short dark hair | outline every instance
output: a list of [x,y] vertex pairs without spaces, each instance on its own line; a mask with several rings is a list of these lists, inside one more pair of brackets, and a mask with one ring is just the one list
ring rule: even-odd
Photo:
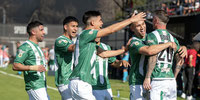
[[160,20],[161,21],[166,24],[168,23],[169,19],[169,17],[166,11],[162,10],[157,10],[154,12],[154,16],[158,17]]
[[78,19],[72,16],[68,16],[64,18],[66,19],[63,20],[63,26],[73,21],[77,22],[78,23],[79,23]]
[[65,25],[73,21],[77,22],[78,23],[79,23],[78,19],[72,16],[68,16],[64,18],[66,19],[63,20],[63,29],[65,33],[66,29],[65,31],[64,26]]
[[82,20],[85,25],[87,25],[87,21],[92,17],[102,16],[100,15],[102,14],[98,11],[89,11],[85,12],[82,18]]
[[43,25],[41,22],[37,21],[34,21],[30,22],[27,26],[27,32],[29,35],[30,37],[32,35],[31,31],[32,29],[41,25]]

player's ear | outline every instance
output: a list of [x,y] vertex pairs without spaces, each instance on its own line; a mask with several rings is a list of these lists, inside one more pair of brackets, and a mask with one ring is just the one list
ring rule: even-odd
[[67,25],[65,23],[64,28],[64,30],[67,31]]
[[36,33],[36,29],[34,27],[31,31],[31,35],[35,35]]
[[94,26],[95,23],[94,20],[91,20],[90,23],[91,26]]

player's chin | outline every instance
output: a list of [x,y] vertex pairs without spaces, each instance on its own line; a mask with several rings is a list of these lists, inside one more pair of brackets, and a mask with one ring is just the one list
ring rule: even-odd
[[70,35],[74,38],[78,35],[76,34],[75,34]]

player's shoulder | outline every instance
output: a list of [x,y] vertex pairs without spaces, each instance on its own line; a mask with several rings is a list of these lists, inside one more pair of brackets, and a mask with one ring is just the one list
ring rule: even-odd
[[56,42],[55,40],[56,44],[67,43],[71,43],[72,41],[66,37],[62,36],[59,36],[56,40]]
[[79,34],[82,35],[86,35],[91,34],[91,35],[97,32],[98,32],[98,30],[92,29],[87,29],[89,30],[84,30]]
[[136,41],[141,42],[143,41],[135,36],[132,37],[132,39],[131,37],[129,41],[132,43],[133,42],[138,42]]
[[17,49],[26,51],[31,50],[31,46],[26,42],[25,42]]
[[146,33],[147,37],[154,36],[157,34],[158,34],[160,33],[156,30],[155,30],[151,32],[147,34]]

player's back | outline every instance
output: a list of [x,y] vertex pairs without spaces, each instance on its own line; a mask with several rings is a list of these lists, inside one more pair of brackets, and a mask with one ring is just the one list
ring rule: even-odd
[[92,69],[94,66],[96,58],[96,42],[94,41],[96,37],[98,31],[96,30],[91,29],[87,30],[83,30],[77,37],[76,45],[74,55],[75,53],[74,67],[73,71],[70,77],[70,79],[79,78],[79,79],[89,83],[92,84]]
[[[156,65],[152,74],[152,78],[157,79],[157,78],[162,79],[169,79],[174,78],[174,75],[172,69],[172,65],[174,56],[176,51],[172,51],[174,50],[170,48],[168,48],[162,51],[157,54],[157,60]],[[147,39],[147,41],[148,45],[152,45],[161,44],[169,42],[175,42],[177,45],[177,49],[179,48],[179,44],[177,40],[166,30],[162,29],[158,29],[154,31],[153,32],[148,34]]]

